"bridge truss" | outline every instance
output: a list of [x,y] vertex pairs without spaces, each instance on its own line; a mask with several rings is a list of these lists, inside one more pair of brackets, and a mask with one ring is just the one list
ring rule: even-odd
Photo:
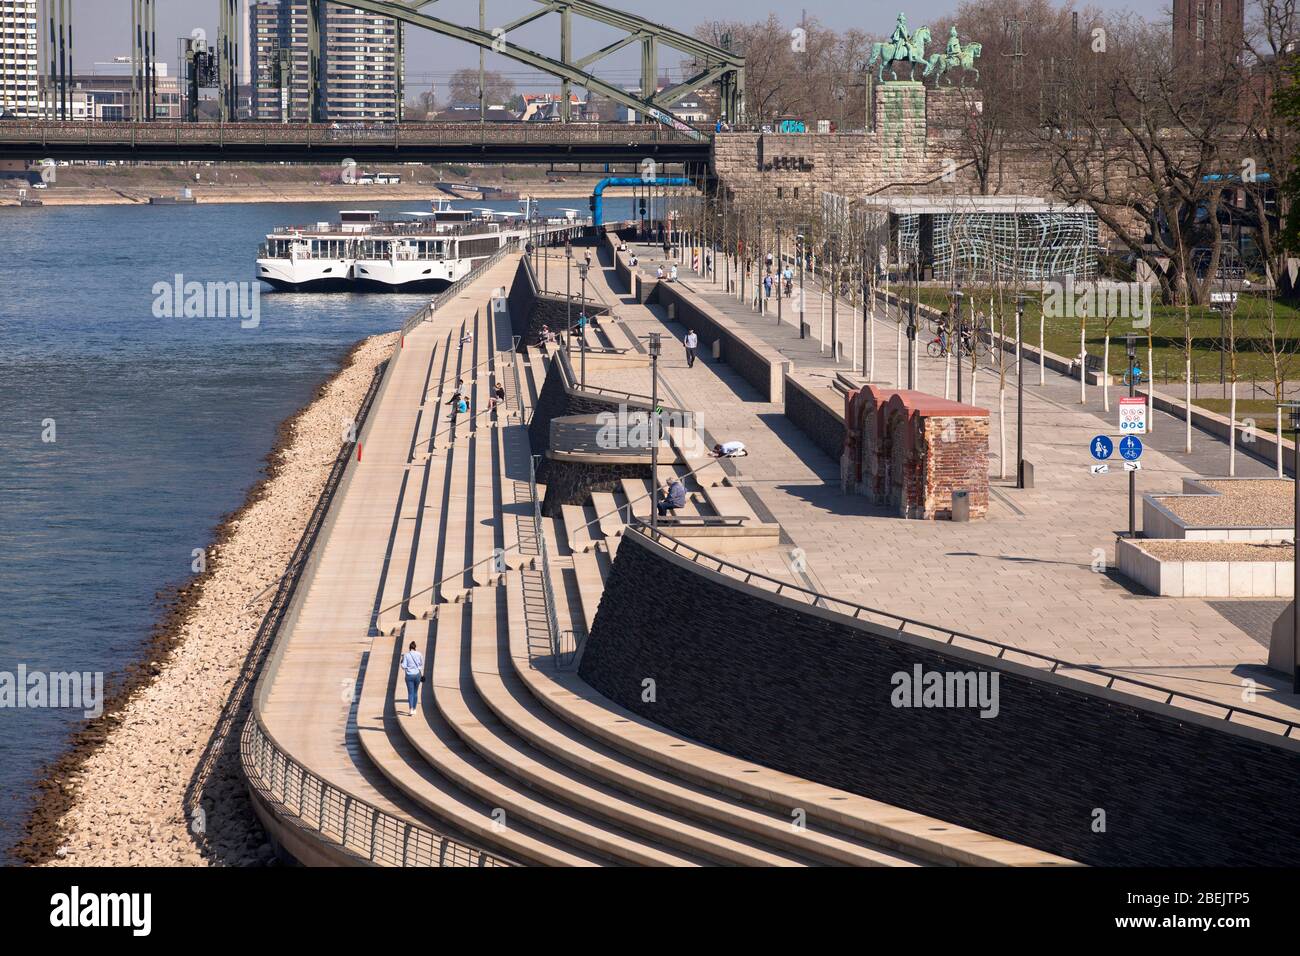
[[[347,0],[345,5],[476,45],[559,78],[562,82],[561,101],[562,120],[570,119],[570,88],[576,85],[632,109],[637,115],[668,124],[689,126],[671,112],[671,105],[684,95],[709,83],[718,85],[721,117],[734,122],[743,112],[744,57],[675,30],[589,0],[536,0],[538,8],[503,25],[488,28],[485,0],[480,0],[479,26],[458,24],[424,13],[436,0]],[[589,70],[593,64],[636,42],[641,45],[641,80],[639,96],[602,80]],[[311,115],[314,122],[322,118],[321,88],[323,17],[326,0],[308,0],[309,26]],[[521,46],[509,39],[513,31],[553,13],[559,17],[559,59]],[[572,23],[575,16],[622,30],[624,36],[591,53],[575,57],[572,48]],[[696,72],[678,85],[657,93],[659,48],[665,47],[691,56]]]

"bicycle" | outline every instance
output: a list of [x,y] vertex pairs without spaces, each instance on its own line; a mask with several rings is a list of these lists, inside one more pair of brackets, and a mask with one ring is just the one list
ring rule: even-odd
[[927,353],[930,357],[941,358],[948,355],[947,338],[946,333],[941,330],[939,334],[927,344]]
[[1149,377],[1144,376],[1140,363],[1136,363],[1124,373],[1121,379],[1122,386],[1128,387],[1132,384],[1140,385],[1150,381]]

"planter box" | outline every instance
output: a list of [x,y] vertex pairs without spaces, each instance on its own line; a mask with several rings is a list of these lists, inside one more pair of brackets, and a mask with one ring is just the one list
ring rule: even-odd
[[1116,554],[1117,564],[1122,573],[1155,595],[1177,597],[1289,598],[1293,596],[1294,561],[1216,561],[1194,560],[1183,561],[1157,557],[1142,550],[1141,543],[1118,538]]

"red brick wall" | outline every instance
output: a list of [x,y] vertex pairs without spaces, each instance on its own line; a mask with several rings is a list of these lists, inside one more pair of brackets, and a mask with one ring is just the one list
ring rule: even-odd
[[971,518],[985,517],[988,506],[988,462],[989,420],[988,411],[916,392],[885,389],[870,385],[847,394],[845,407],[846,441],[841,463],[842,489],[847,493],[864,494],[877,504],[891,506],[902,517],[921,519],[951,518],[952,493],[958,490],[969,491]]

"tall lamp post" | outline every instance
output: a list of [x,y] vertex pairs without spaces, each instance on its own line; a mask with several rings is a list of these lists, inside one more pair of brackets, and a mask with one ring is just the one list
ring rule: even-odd
[[586,262],[577,264],[581,286],[579,328],[581,347],[580,374],[580,384],[585,389],[586,328],[588,320],[585,308],[586,304],[585,293],[585,287],[589,266]]
[[1023,322],[1025,306],[1028,297],[1022,293],[1018,293],[1016,298],[1017,362],[1017,489],[1026,489],[1024,445],[1023,376]]
[[565,351],[567,356],[570,346],[571,322],[571,272],[570,268],[573,252],[571,240],[566,239],[565,246],[566,268],[566,318],[565,341]]
[[657,472],[659,440],[658,391],[658,378],[657,363],[661,349],[661,333],[653,332],[649,336],[649,345],[648,350],[652,366],[652,406],[649,414],[652,474],[651,479],[651,497],[650,518],[652,539],[657,540],[657,515],[658,511],[656,499],[658,481]]
[[[1132,372],[1136,359],[1136,334],[1131,332],[1126,335],[1126,353],[1128,363],[1127,367],[1130,371],[1129,378],[1129,398],[1135,397],[1136,377]],[[1129,539],[1136,539],[1136,470],[1129,470]]]

